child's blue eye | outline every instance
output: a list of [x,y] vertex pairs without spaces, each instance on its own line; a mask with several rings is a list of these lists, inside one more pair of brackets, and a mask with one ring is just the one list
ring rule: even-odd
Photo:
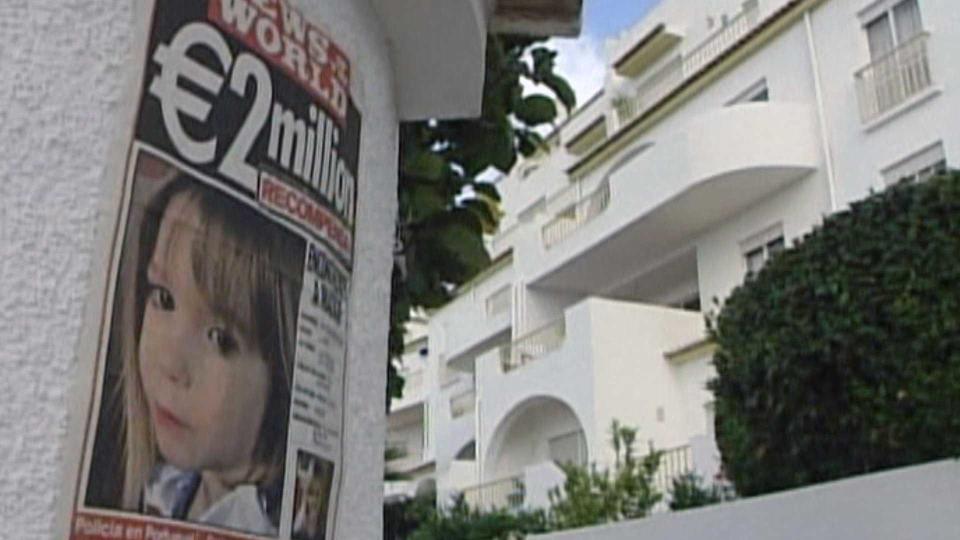
[[161,286],[150,284],[149,289],[148,300],[152,306],[158,309],[166,311],[172,311],[175,307],[175,302],[173,296],[168,289]]
[[216,327],[212,327],[207,330],[207,337],[217,348],[221,355],[229,355],[238,349],[238,344],[235,338],[228,332],[222,328]]

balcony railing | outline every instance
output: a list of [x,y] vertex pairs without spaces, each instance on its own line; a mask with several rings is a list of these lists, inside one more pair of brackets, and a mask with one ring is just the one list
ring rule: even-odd
[[525,335],[509,344],[501,347],[500,352],[501,369],[505,373],[521,367],[552,351],[557,349],[562,345],[565,335],[565,322],[563,318]]
[[685,80],[698,72],[719,57],[756,27],[759,20],[759,9],[755,3],[742,11],[684,55],[679,55],[669,61],[656,72],[646,78],[632,95],[618,99],[614,104],[618,127],[621,127],[653,106],[681,85]]
[[462,492],[465,501],[470,508],[483,509],[499,508],[512,509],[519,509],[523,507],[525,496],[525,488],[522,476],[514,476],[468,488]]
[[924,32],[914,37],[857,71],[855,77],[862,122],[868,122],[876,118],[932,85],[932,79],[927,50],[928,33]]
[[570,236],[575,231],[604,212],[609,205],[610,199],[610,190],[608,181],[604,181],[597,189],[586,198],[577,203],[571,208],[563,212],[544,226],[541,230],[543,246],[548,249]]
[[491,318],[509,311],[512,305],[511,298],[511,294],[512,290],[510,285],[505,285],[487,297],[485,302],[486,316]]
[[450,401],[451,418],[457,418],[461,417],[475,409],[476,394],[474,390],[469,390],[452,397]]
[[660,493],[667,494],[672,487],[673,480],[683,475],[694,471],[692,453],[690,446],[688,445],[662,451],[660,463],[654,478],[654,485]]
[[686,76],[692,75],[714,60],[752,30],[757,25],[759,12],[758,7],[755,5],[745,9],[698,45],[697,47],[686,54],[683,61],[683,71]]

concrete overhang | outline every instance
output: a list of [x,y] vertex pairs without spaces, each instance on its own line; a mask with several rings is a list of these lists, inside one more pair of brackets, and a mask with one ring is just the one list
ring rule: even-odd
[[637,77],[680,42],[684,37],[679,30],[674,29],[663,24],[659,24],[638,40],[633,46],[618,57],[613,66],[618,74],[629,77]]
[[810,107],[802,104],[764,103],[729,107],[697,117],[683,130],[665,138],[625,162],[607,175],[610,187],[610,205],[604,212],[555,246],[542,252],[530,266],[527,283],[532,286],[598,295],[614,284],[623,283],[638,270],[689,243],[704,231],[792,184],[809,176],[820,164],[815,115]]
[[491,28],[492,32],[508,34],[521,34],[537,36],[559,36],[574,37],[580,33],[581,27],[582,0],[497,0],[495,6]]
[[395,74],[395,88],[398,116],[401,121],[476,117],[481,113],[487,31],[519,33],[541,36],[554,35],[576,35],[580,28],[582,0],[370,0],[383,25]]

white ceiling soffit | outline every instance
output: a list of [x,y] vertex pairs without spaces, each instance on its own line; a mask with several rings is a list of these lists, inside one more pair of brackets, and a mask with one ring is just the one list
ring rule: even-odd
[[482,98],[487,21],[487,0],[372,0],[372,4],[379,15],[386,33],[395,74],[398,116],[402,120],[441,119],[479,116]]
[[557,36],[574,37],[580,34],[582,21],[582,8],[583,0],[496,0],[491,30],[497,33],[513,34],[524,34],[538,36]]

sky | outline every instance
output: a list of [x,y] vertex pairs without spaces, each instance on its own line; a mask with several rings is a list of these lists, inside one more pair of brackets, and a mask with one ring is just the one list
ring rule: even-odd
[[602,86],[604,74],[604,63],[603,44],[606,39],[615,36],[641,19],[660,0],[584,0],[583,23],[583,30],[580,37],[575,39],[552,39],[552,45],[558,50],[557,71],[569,81],[577,93],[578,105],[585,102]]

